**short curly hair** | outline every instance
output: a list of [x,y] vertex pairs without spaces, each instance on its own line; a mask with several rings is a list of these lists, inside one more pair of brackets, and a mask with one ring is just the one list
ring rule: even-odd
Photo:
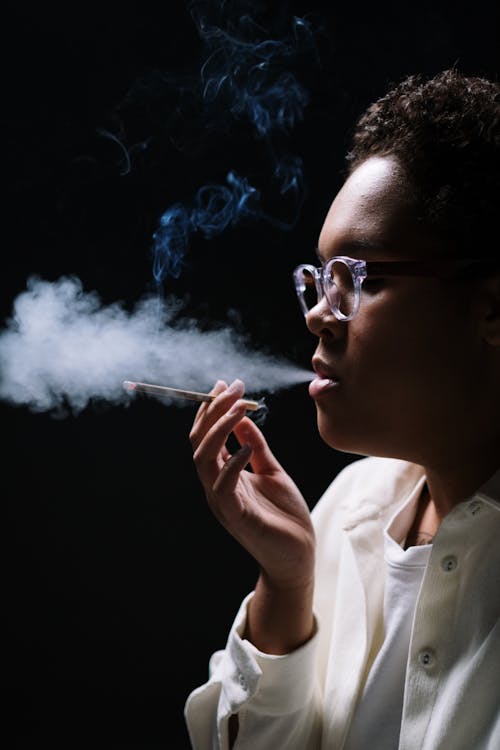
[[418,75],[409,76],[368,108],[357,121],[347,159],[349,174],[370,156],[394,156],[407,172],[414,190],[420,217],[443,241],[448,242],[461,257],[488,257],[498,261],[500,257],[499,237],[500,225],[500,86],[496,82],[480,77],[464,75],[450,68],[427,80]]

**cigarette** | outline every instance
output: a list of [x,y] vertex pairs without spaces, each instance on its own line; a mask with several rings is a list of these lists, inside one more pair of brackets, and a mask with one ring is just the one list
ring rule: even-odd
[[[142,382],[124,381],[123,388],[128,391],[134,391],[162,397],[170,397],[184,399],[199,402],[212,402],[217,396],[210,394],[180,389]],[[247,410],[255,411],[260,408],[259,402],[251,400],[242,400],[242,403],[245,404]]]

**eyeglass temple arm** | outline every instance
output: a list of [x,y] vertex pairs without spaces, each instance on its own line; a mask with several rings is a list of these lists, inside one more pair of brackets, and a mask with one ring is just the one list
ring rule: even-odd
[[455,272],[466,268],[471,265],[476,265],[481,263],[488,264],[495,262],[490,259],[463,259],[465,260],[447,261],[435,261],[431,260],[427,261],[366,261],[366,272],[367,276],[422,276],[435,277],[451,275]]

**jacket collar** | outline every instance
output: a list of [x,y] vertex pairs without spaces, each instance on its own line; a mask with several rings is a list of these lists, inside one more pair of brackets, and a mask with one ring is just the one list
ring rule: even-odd
[[[358,526],[374,521],[382,531],[386,524],[398,507],[402,506],[419,485],[422,488],[426,474],[421,466],[404,461],[393,459],[375,459],[377,472],[365,487],[360,489],[355,507],[351,503],[345,510],[343,518],[343,529],[349,532]],[[394,469],[394,464],[398,464],[396,473]]]
[[492,501],[500,512],[500,469],[498,469],[478,490],[474,495],[481,497],[481,499],[488,501]]

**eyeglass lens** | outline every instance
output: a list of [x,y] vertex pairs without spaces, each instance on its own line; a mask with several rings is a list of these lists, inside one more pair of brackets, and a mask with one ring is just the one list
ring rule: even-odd
[[[333,313],[340,312],[343,316],[350,317],[355,311],[356,296],[354,280],[351,271],[345,262],[341,260],[336,260],[329,263],[329,274],[322,276],[324,291]],[[314,276],[310,270],[302,267],[297,286],[298,291],[308,311],[319,302]]]

